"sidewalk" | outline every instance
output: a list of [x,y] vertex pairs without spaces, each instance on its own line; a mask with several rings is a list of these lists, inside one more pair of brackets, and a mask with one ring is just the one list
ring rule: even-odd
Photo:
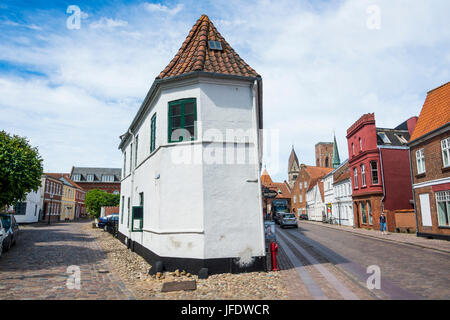
[[298,223],[300,227],[302,223],[309,224],[330,228],[353,233],[383,240],[397,243],[401,243],[439,251],[447,253],[450,253],[450,241],[433,239],[429,239],[421,237],[417,237],[415,234],[399,233],[390,233],[387,235],[382,235],[380,231],[376,230],[370,230],[346,226],[332,225],[320,222],[302,220]]

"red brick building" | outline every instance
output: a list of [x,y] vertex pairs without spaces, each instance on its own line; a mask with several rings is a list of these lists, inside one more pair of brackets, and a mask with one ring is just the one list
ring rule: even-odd
[[121,178],[121,168],[93,168],[77,167],[73,167],[70,173],[70,177],[73,181],[87,192],[93,189],[99,189],[105,191],[109,193],[120,194]]
[[[383,128],[377,128],[375,124],[375,117],[373,113],[364,115],[347,130],[350,174],[352,178],[352,194],[354,210],[354,227],[379,229],[379,217],[383,211],[387,218],[387,229],[392,232],[396,232],[395,212],[404,209],[412,209],[411,175],[409,168],[409,152],[407,144],[418,117],[411,118],[393,129]],[[409,228],[415,228],[412,224]]]
[[316,166],[318,167],[333,168],[333,148],[334,146],[332,142],[320,142],[315,145]]
[[47,174],[43,174],[41,181],[42,192],[41,201],[41,214],[39,220],[42,221],[59,221],[61,212],[61,202],[63,191],[63,182],[58,179]]
[[411,162],[411,172],[413,180],[413,188],[415,203],[417,231],[418,236],[438,238],[450,240],[450,82],[428,92],[426,99],[418,119],[417,124],[409,142]]
[[301,163],[299,172],[297,178],[291,190],[291,202],[292,210],[298,218],[299,214],[306,214],[307,205],[306,194],[311,185],[314,185],[321,178],[333,170],[332,168],[328,168],[313,166],[309,166]]

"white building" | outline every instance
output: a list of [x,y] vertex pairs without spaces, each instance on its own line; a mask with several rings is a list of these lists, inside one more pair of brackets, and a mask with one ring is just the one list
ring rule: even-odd
[[[241,59],[218,32],[207,16],[203,15],[193,27],[176,56],[155,80],[126,134],[121,137],[120,148],[123,154],[119,232],[120,239],[151,263],[161,260],[166,270],[183,269],[195,274],[202,268],[208,268],[208,273],[235,272],[265,269],[265,250],[260,175],[262,151],[260,134],[258,130],[262,128],[262,81],[260,76]],[[236,129],[239,133],[236,140]]]
[[335,171],[335,170],[332,171],[324,176],[322,180],[323,184],[324,192],[324,202],[325,218],[328,222],[330,218],[334,218],[332,210],[332,205],[335,201],[335,197],[333,185],[333,175]]
[[332,206],[332,213],[335,220],[337,224],[345,225],[350,226],[354,226],[354,220],[352,198],[352,187],[351,176],[349,170],[348,164],[348,160],[346,160],[334,171],[333,175],[334,181],[333,185],[334,195],[334,200]]
[[324,199],[324,193],[323,182],[321,179],[317,179],[312,181],[308,190],[306,193],[307,208],[308,220],[315,221],[324,221],[326,215]]
[[10,208],[10,212],[14,212],[14,216],[16,220],[19,224],[24,223],[33,223],[38,222],[39,218],[40,211],[41,205],[40,207],[41,197],[41,189],[40,186],[36,193],[34,191],[27,194],[25,201],[19,202],[14,206]]

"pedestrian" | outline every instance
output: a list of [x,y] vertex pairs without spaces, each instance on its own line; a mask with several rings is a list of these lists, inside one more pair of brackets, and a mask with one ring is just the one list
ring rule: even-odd
[[383,212],[382,214],[381,212],[381,215],[379,219],[380,225],[380,229],[382,234],[387,234],[386,229],[386,217]]

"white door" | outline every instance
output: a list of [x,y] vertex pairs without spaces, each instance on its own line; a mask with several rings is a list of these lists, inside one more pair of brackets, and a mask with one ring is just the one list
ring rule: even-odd
[[424,194],[419,194],[421,211],[422,221],[422,225],[425,226],[432,226],[431,214],[430,205],[429,194],[428,193]]

